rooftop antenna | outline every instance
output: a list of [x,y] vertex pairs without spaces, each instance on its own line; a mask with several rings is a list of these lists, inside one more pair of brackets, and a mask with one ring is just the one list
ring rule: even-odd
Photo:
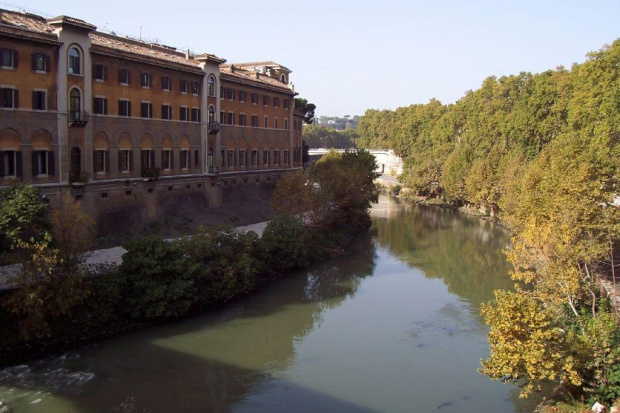
[[139,33],[140,33],[139,36],[140,40],[142,40],[142,26],[140,26]]

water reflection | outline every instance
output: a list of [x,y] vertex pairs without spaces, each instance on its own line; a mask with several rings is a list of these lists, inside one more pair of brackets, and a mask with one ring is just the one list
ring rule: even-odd
[[373,226],[376,230],[378,242],[387,248],[404,262],[423,271],[428,278],[441,278],[446,284],[451,292],[473,304],[476,310],[482,301],[490,299],[494,289],[511,289],[512,283],[506,275],[511,268],[502,251],[509,245],[509,239],[505,230],[490,222],[458,213],[447,209],[403,202],[393,197],[381,197],[379,207],[372,210]]
[[[73,372],[67,376],[84,375],[94,379],[77,384],[69,380],[43,380],[34,373],[28,381],[8,370],[0,373],[0,398],[18,411],[110,412],[131,396],[138,410],[157,411],[227,411],[255,387],[263,386],[290,366],[295,357],[295,344],[322,322],[323,311],[337,307],[345,300],[354,296],[362,278],[373,273],[376,255],[372,238],[368,235],[356,240],[352,254],[315,267],[306,273],[286,279],[213,315],[199,317],[128,335],[79,352],[80,356],[62,358],[48,365],[47,371],[57,375],[61,372]],[[310,398],[340,410],[364,411],[362,407],[299,387],[298,391]],[[38,371],[31,365],[14,367],[21,370]]]

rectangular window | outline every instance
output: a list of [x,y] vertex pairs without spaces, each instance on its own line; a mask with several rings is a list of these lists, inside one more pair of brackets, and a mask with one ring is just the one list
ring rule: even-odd
[[268,166],[269,164],[269,152],[268,150],[264,150],[263,153],[263,164],[264,166]]
[[267,95],[263,95],[263,105],[265,106],[269,106],[269,96]]
[[275,150],[274,153],[274,165],[279,165],[279,155],[280,155],[278,150]]
[[172,119],[172,109],[171,105],[167,104],[162,104],[161,107],[161,118],[164,119],[168,120]]
[[131,116],[131,102],[128,100],[124,100],[120,99],[118,103],[118,115],[120,116],[124,116],[128,117]]
[[257,150],[252,150],[252,166],[257,166],[258,162],[258,159]]
[[279,108],[280,101],[279,98],[275,97],[273,100],[274,108]]
[[93,167],[95,173],[104,173],[108,171],[108,159],[109,159],[107,150],[94,150],[94,158]]
[[239,126],[245,126],[246,117],[245,114],[239,114]]
[[188,80],[184,79],[181,79],[180,82],[180,90],[182,94],[186,94],[188,93],[189,83],[188,85]]
[[124,85],[129,85],[130,83],[130,73],[128,69],[123,68],[119,68],[118,73],[119,84]]
[[35,110],[46,110],[47,108],[46,91],[38,91],[34,90],[32,94],[32,108]]
[[164,91],[170,91],[171,89],[172,84],[171,79],[170,77],[166,75],[162,75],[161,82],[163,92]]
[[239,155],[239,165],[241,166],[245,166],[246,164],[246,151],[244,150],[240,150]]
[[234,101],[235,97],[235,93],[234,89],[229,88],[227,91],[228,100]]
[[182,121],[188,121],[189,119],[189,111],[188,107],[182,106],[180,108],[180,118],[178,118]]
[[288,110],[289,108],[289,101],[288,99],[284,99],[283,102],[283,106],[285,110]]
[[284,120],[284,129],[287,130],[289,129],[288,119],[286,117]]
[[150,88],[152,83],[152,75],[149,73],[144,72],[142,73],[141,74],[141,86],[144,88]]
[[245,102],[246,98],[246,92],[244,91],[239,91],[239,101],[243,103]]
[[155,161],[154,150],[151,149],[141,150],[141,163],[142,173],[146,172],[149,168],[151,168],[155,167]]
[[225,152],[226,154],[225,150],[221,150],[221,166],[224,167],[225,167]]
[[258,95],[256,93],[252,93],[251,96],[252,104],[258,104]]
[[120,150],[119,151],[119,172],[130,172],[131,168],[132,161],[131,156],[131,151],[127,149],[122,149]]
[[288,165],[289,163],[289,152],[288,150],[284,150],[284,160],[283,158],[284,165]]
[[228,113],[228,120],[227,124],[230,125],[235,125],[234,117],[235,119],[235,117],[233,112],[229,112],[231,113]]
[[225,98],[225,89],[224,87],[220,87],[220,98],[223,99]]
[[268,128],[268,116],[264,116],[264,128]]
[[95,81],[99,81],[102,82],[106,80],[106,75],[107,75],[106,71],[106,67],[102,64],[94,64],[93,67],[93,77]]
[[194,81],[192,82],[191,83],[191,90],[193,95],[198,95],[199,93],[199,83]]
[[228,166],[235,166],[235,151],[233,150],[229,150],[228,153]]
[[153,116],[153,107],[151,103],[147,102],[142,102],[141,105],[141,117],[144,118],[152,118]]
[[194,122],[200,122],[200,109],[198,108],[192,108],[191,111],[191,121]]
[[252,115],[252,127],[258,127],[258,116],[256,115]]
[[[194,167],[197,168],[199,167],[200,163],[200,152],[199,150],[195,150],[194,153]],[[200,183],[198,187],[200,188]]]
[[36,53],[32,55],[32,70],[38,72],[49,72],[50,68],[49,57],[46,55],[38,53]]
[[162,154],[162,168],[165,170],[171,170],[172,168],[172,150],[170,149],[163,149]]
[[222,124],[226,124],[226,120],[225,113],[222,111],[220,111],[220,121]]
[[0,177],[17,177],[22,175],[22,155],[21,151],[12,151],[0,151],[0,160],[1,164],[0,169]]
[[107,99],[103,97],[95,97],[93,101],[93,110],[95,114],[107,115],[108,113]]
[[18,100],[19,102],[18,95],[18,90],[11,88],[0,88],[0,107],[7,108],[19,108]]
[[274,118],[274,128],[277,129],[279,128],[279,125],[278,118]]
[[180,152],[180,160],[181,170],[185,170],[189,169],[189,150],[183,148]]
[[0,51],[0,67],[5,68],[18,68],[18,51],[13,49],[3,48]]
[[43,176],[54,175],[54,155],[52,151],[44,150],[32,151],[32,171],[34,176]]

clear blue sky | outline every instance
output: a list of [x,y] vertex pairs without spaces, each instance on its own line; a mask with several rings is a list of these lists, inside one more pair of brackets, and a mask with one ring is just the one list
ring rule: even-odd
[[620,0],[521,0],[503,1],[419,0],[293,1],[283,2],[248,0],[192,1],[184,0],[120,1],[0,0],[0,7],[9,9],[11,5],[52,16],[64,14],[85,20],[103,29],[137,37],[154,38],[167,45],[216,54],[232,62],[273,60],[292,69],[291,79],[300,95],[317,105],[317,115],[333,116],[362,115],[366,109],[392,109],[437,98],[444,103],[456,102],[468,89],[477,89],[487,76],[516,74],[522,71],[539,72],[562,65],[569,67],[575,62],[584,62],[587,52],[599,49],[620,37]]

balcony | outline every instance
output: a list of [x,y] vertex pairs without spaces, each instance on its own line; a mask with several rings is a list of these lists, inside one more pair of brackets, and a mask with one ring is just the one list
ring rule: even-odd
[[88,114],[87,112],[77,111],[69,111],[68,116],[69,127],[84,127],[88,122]]
[[217,134],[220,130],[220,124],[216,122],[209,122],[208,125],[208,133],[211,134]]

